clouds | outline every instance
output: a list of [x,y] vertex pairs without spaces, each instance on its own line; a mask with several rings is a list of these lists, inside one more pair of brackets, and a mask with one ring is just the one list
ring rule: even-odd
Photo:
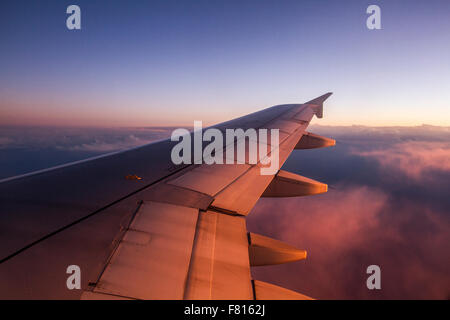
[[[330,190],[327,195],[294,199],[262,199],[249,218],[249,230],[279,239],[308,251],[308,260],[282,266],[255,268],[254,273],[255,278],[276,283],[320,299],[411,298],[428,299],[433,298],[444,299],[450,294],[450,280],[448,272],[450,245],[450,232],[449,221],[443,217],[444,213],[437,213],[426,207],[419,207],[412,201],[399,204],[387,194],[377,189],[366,187],[343,187],[338,190]],[[368,291],[364,283],[367,277],[365,268],[372,264],[380,265],[382,272],[382,291]]]
[[118,140],[109,142],[99,139],[95,139],[93,142],[77,144],[73,146],[69,146],[59,147],[61,149],[76,151],[80,151],[105,152],[109,152],[129,148],[138,146],[143,145],[150,142],[156,140],[151,138],[143,139],[132,134],[122,137]]
[[430,176],[426,174],[432,171],[450,171],[450,141],[445,142],[437,141],[410,141],[402,143],[397,143],[381,150],[360,151],[356,149],[352,152],[360,156],[372,158],[378,161],[384,167],[388,170],[390,169],[399,170],[414,179],[428,179]]
[[173,129],[172,127],[116,128],[45,127],[21,127],[0,127],[0,179],[71,162],[84,159],[106,153],[139,146],[158,140],[169,137]]
[[10,138],[6,137],[0,137],[0,148],[4,148],[12,144],[13,142],[14,144],[14,140]]
[[37,149],[50,148],[56,148],[62,150],[85,151],[103,152],[114,151],[144,144],[169,137],[174,128],[169,127],[129,128],[88,128],[66,127],[0,127],[0,149],[9,148]]
[[[450,128],[428,126],[376,128],[356,126],[346,127],[311,126],[310,131],[335,138],[337,147],[313,150],[299,150],[292,153],[283,169],[331,184],[328,194],[299,198],[261,199],[248,218],[248,230],[282,240],[309,252],[306,260],[284,265],[254,268],[253,275],[257,279],[274,283],[320,299],[395,299],[444,299],[450,297],[450,197],[450,168],[449,164]],[[169,136],[173,128],[90,129],[82,128],[0,128],[0,173],[0,177],[48,167],[124,148],[132,147]],[[366,287],[366,267],[372,264],[380,265],[382,274],[382,290],[370,292]]]
[[[338,139],[336,148],[295,152],[286,164],[285,169],[326,182],[331,182],[333,187],[325,195],[297,198],[273,199],[261,199],[248,218],[248,227],[252,231],[279,239],[308,251],[307,260],[285,265],[253,268],[254,278],[278,284],[320,299],[446,299],[450,296],[450,204],[448,197],[450,186],[450,168],[448,164],[449,146],[448,129],[425,126],[412,128],[316,127],[313,131]],[[366,288],[366,267],[372,264],[380,265],[382,274],[382,291],[371,291]]]

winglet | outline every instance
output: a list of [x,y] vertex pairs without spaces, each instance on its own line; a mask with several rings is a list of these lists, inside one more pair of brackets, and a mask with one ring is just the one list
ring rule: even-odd
[[317,106],[316,115],[318,118],[322,118],[323,116],[323,103],[328,97],[332,95],[332,92],[329,92],[325,94],[312,100],[305,103],[306,104],[310,104],[315,105]]

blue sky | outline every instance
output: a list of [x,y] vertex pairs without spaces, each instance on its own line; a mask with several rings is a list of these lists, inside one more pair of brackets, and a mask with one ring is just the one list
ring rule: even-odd
[[[191,125],[193,120],[202,120],[209,125],[280,103],[303,102],[329,91],[336,93],[327,104],[325,117],[320,124],[409,125],[429,124],[450,126],[450,1],[323,1],[94,1],[2,1],[0,25],[2,49],[0,53],[0,124],[120,126],[167,125]],[[80,5],[82,17],[82,30],[70,31],[65,27],[66,7],[71,4]],[[382,15],[382,30],[369,31],[366,27],[366,8],[371,4],[379,4]]]

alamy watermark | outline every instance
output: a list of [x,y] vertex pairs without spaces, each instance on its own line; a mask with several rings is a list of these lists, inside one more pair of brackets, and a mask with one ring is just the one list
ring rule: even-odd
[[[66,13],[70,15],[66,18],[66,27],[70,30],[81,30],[81,8],[77,5],[69,5],[66,10]],[[369,16],[366,21],[366,25],[369,30],[381,30],[381,8],[377,5],[369,5],[366,10],[366,12]]]
[[381,8],[377,5],[371,5],[367,7],[366,13],[370,15],[367,19],[366,21],[366,25],[369,30],[380,30],[381,28]]
[[377,265],[371,265],[367,267],[366,273],[371,275],[367,278],[366,285],[369,290],[373,290],[375,289],[380,290],[381,288],[381,270],[379,266]]
[[[201,121],[194,121],[194,131],[192,133],[185,129],[180,128],[173,131],[171,137],[171,141],[180,141],[172,148],[171,155],[171,160],[175,165],[184,164],[249,164],[261,164],[260,171],[261,175],[272,175],[278,172],[279,166],[279,129],[255,129],[251,128],[247,129],[225,129],[225,138],[222,130],[215,128],[210,128],[203,130]],[[205,147],[204,142],[209,142]]]
[[67,17],[66,22],[66,27],[70,30],[80,30],[81,28],[81,10],[79,6],[77,5],[69,5],[66,10],[66,14],[71,14]]
[[77,265],[69,265],[66,270],[66,273],[71,275],[67,278],[66,283],[66,287],[70,290],[77,289],[81,289],[81,270],[79,266]]

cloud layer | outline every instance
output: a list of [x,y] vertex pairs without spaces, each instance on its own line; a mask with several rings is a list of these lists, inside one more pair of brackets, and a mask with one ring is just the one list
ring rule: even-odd
[[71,162],[84,159],[106,153],[138,146],[169,137],[173,128],[167,127],[123,128],[104,128],[48,127],[0,127],[0,179]]
[[[448,273],[450,245],[450,228],[447,219],[443,218],[444,212],[434,212],[429,208],[417,207],[411,202],[398,204],[385,193],[369,187],[344,187],[339,190],[332,190],[326,195],[300,199],[262,199],[248,220],[249,230],[279,239],[308,251],[308,260],[281,266],[253,268],[255,278],[275,283],[321,299],[411,298],[426,299],[436,298],[440,299],[447,298],[450,293],[450,281]],[[366,286],[366,268],[373,264],[380,265],[382,273],[382,291],[369,291]]]
[[[253,269],[253,277],[287,287],[319,299],[446,299],[450,297],[450,204],[448,199],[450,168],[448,164],[449,146],[448,141],[442,141],[442,135],[435,134],[438,128],[432,128],[436,137],[434,142],[429,128],[377,128],[355,127],[337,128],[319,127],[339,140],[335,150],[300,151],[293,155],[286,165],[289,170],[315,178],[333,183],[328,194],[303,198],[261,199],[248,219],[248,227],[252,231],[279,239],[308,251],[308,258],[303,261],[279,266],[259,267]],[[382,290],[368,290],[366,286],[366,268],[373,264],[381,266]]]
[[431,171],[450,171],[450,141],[443,142],[439,141],[407,141],[409,142],[398,143],[383,149],[372,150],[368,151],[353,150],[354,154],[375,159],[387,170],[400,170],[411,178],[428,180],[428,173]]
[[[323,149],[294,151],[283,169],[328,183],[331,187],[327,194],[309,197],[278,199],[261,199],[248,218],[248,230],[279,239],[308,251],[307,260],[285,265],[253,268],[254,278],[282,285],[319,299],[433,299],[450,299],[450,196],[450,132],[449,128],[428,126],[376,128],[356,126],[344,127],[311,126],[310,131],[337,139],[336,147]],[[171,128],[137,128],[121,129],[0,127],[0,178],[48,167],[146,143],[171,136]],[[366,267],[373,264],[381,266],[381,290],[375,291],[366,289]]]

